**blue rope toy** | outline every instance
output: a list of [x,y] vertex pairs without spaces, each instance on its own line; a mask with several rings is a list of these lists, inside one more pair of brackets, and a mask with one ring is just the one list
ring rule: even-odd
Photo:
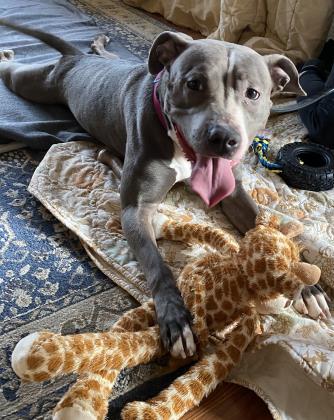
[[276,173],[282,172],[283,168],[283,165],[274,162],[270,162],[267,157],[267,156],[270,140],[264,136],[260,135],[257,135],[254,139],[252,143],[252,148],[260,163],[267,169],[273,172],[278,172]]

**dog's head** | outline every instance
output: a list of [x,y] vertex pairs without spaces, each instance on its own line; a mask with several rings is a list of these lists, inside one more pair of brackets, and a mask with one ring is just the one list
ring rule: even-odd
[[190,37],[179,33],[163,32],[154,41],[149,55],[148,66],[150,73],[156,74],[165,68],[162,84],[163,102],[164,110],[177,125],[191,149],[198,155],[212,157],[221,157],[237,161],[241,159],[255,135],[264,128],[270,112],[272,94],[278,91],[283,91],[304,94],[299,84],[297,70],[291,60],[279,54],[262,56],[247,47],[210,39],[194,40]]

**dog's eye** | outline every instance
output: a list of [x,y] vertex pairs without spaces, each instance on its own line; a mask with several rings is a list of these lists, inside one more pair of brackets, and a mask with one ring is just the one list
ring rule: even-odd
[[246,96],[247,98],[252,100],[256,100],[260,97],[260,93],[254,89],[252,88],[248,88],[246,91]]
[[188,80],[186,83],[188,88],[192,90],[197,91],[201,90],[202,86],[200,80],[194,79],[192,80]]

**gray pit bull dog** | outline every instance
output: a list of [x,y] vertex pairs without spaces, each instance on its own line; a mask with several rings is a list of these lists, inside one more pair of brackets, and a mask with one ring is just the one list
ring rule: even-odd
[[3,53],[0,65],[0,74],[7,87],[24,98],[41,103],[67,105],[79,123],[87,132],[106,145],[113,155],[124,160],[121,182],[122,227],[129,244],[141,265],[154,299],[161,337],[167,349],[182,343],[184,352],[190,356],[195,349],[190,316],[185,307],[170,270],[163,260],[157,248],[152,225],[152,218],[159,204],[175,182],[190,178],[192,187],[210,207],[223,199],[222,210],[237,228],[243,232],[253,227],[257,208],[242,187],[240,178],[235,180],[236,167],[256,134],[265,127],[271,106],[271,94],[280,90],[303,94],[298,81],[298,72],[290,60],[280,55],[261,56],[249,48],[220,41],[206,39],[196,40],[179,33],[163,32],[154,41],[149,54],[148,65],[127,62],[109,53],[107,57],[85,54],[70,44],[50,34],[0,21],[0,23],[37,38],[59,51],[62,56],[57,63],[50,65],[27,65],[12,61],[11,53]]

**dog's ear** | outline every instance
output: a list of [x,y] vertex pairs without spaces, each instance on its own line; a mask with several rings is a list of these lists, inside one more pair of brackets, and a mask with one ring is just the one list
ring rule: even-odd
[[271,76],[273,84],[273,93],[280,91],[294,93],[298,95],[306,95],[305,91],[302,88],[299,83],[299,75],[297,69],[292,61],[288,58],[282,55],[278,54],[265,55],[264,58],[268,66]]
[[153,42],[152,46],[149,53],[148,64],[148,69],[150,73],[154,75],[160,72],[163,68],[167,66],[183,52],[190,44],[193,38],[185,34],[166,31],[158,35]]

